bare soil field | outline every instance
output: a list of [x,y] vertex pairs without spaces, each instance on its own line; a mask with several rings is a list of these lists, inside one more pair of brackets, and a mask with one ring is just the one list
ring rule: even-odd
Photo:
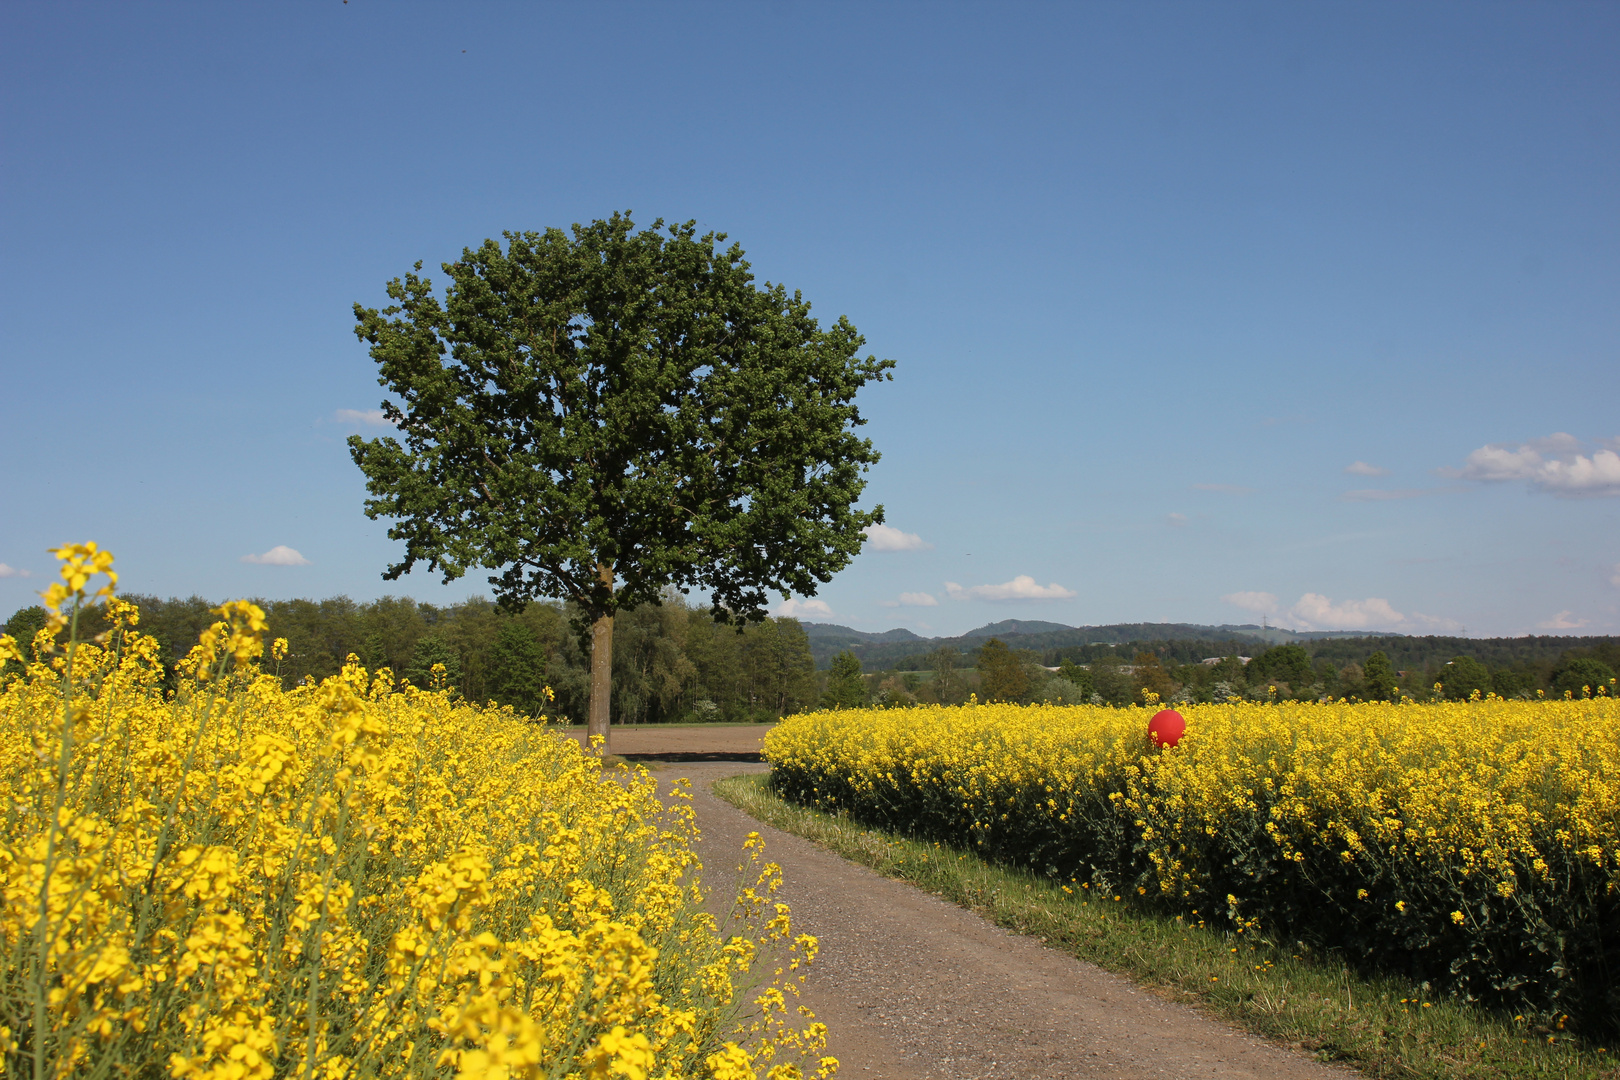
[[[774,724],[751,725],[731,724],[687,725],[661,725],[617,726],[612,729],[610,750],[613,754],[634,761],[658,759],[677,762],[698,761],[758,761],[764,735],[774,728]],[[585,727],[561,728],[564,734],[583,744],[586,738]]]

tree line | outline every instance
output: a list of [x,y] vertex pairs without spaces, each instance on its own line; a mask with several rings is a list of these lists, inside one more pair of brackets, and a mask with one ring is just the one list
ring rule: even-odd
[[[867,672],[852,651],[839,653],[826,673],[815,671],[807,634],[796,619],[774,617],[738,629],[671,591],[656,605],[641,605],[618,616],[612,669],[613,723],[763,722],[810,708],[960,704],[970,700],[1065,704],[1139,705],[1148,691],[1166,703],[1241,700],[1316,700],[1465,699],[1476,693],[1521,699],[1610,686],[1620,665],[1620,643],[1606,640],[1553,653],[1539,646],[1503,663],[1464,654],[1412,664],[1412,639],[1372,638],[1333,641],[1314,653],[1298,643],[1258,650],[1251,659],[1233,651],[1209,665],[1183,642],[1043,651],[1014,649],[996,637],[965,651],[949,645],[906,659],[913,669],[888,668]],[[430,686],[435,664],[443,664],[446,684],[467,699],[511,706],[524,714],[580,724],[589,713],[590,657],[569,604],[534,601],[515,614],[482,597],[443,607],[394,596],[363,603],[341,596],[322,600],[261,600],[270,627],[267,636],[288,639],[288,656],[274,667],[286,686],[335,674],[351,654],[369,669],[387,668],[416,686]],[[157,638],[170,671],[215,617],[208,600],[128,596],[141,610],[141,629]],[[3,629],[25,646],[44,623],[44,610],[31,606],[14,614]],[[99,632],[94,608],[83,632]]]
[[[1294,645],[1304,650],[1314,663],[1324,661],[1338,669],[1350,663],[1363,664],[1373,651],[1383,651],[1397,670],[1432,671],[1463,654],[1497,669],[1547,674],[1571,651],[1594,650],[1613,667],[1620,637],[1539,635],[1493,638],[1465,638],[1457,636],[1376,634],[1267,642],[1252,637],[1215,635],[1162,637],[1151,632],[1164,628],[1145,624],[1140,637],[1109,636],[1097,641],[1053,643],[1053,639],[1082,633],[987,635],[983,638],[941,639],[910,644],[901,652],[892,645],[851,647],[867,670],[927,671],[931,653],[942,647],[953,647],[971,658],[991,635],[1020,652],[1030,654],[1041,665],[1054,668],[1067,661],[1084,666],[1118,656],[1128,665],[1139,651],[1153,652],[1166,667],[1197,663],[1206,658],[1233,655],[1255,656],[1275,645]],[[1119,627],[1085,628],[1086,634],[1115,631]],[[826,666],[835,650],[823,657],[818,651],[818,666]],[[818,644],[812,627],[812,647],[815,652]]]
[[1461,700],[1493,694],[1510,699],[1597,693],[1601,685],[1612,695],[1620,662],[1620,644],[1611,640],[1563,650],[1560,654],[1493,664],[1466,654],[1401,668],[1390,650],[1391,639],[1358,639],[1359,651],[1342,639],[1315,656],[1299,643],[1272,646],[1249,657],[1233,652],[1210,663],[1180,659],[1169,645],[1125,648],[1106,646],[1090,651],[1084,663],[1062,655],[1053,666],[1041,652],[1014,649],[995,637],[967,652],[948,645],[910,659],[916,669],[866,672],[854,652],[841,652],[832,661],[823,701],[832,706],[959,704],[970,699],[1027,703],[1128,705],[1143,703],[1150,692],[1161,702],[1207,703],[1234,700]]
[[[575,628],[572,607],[557,602],[532,602],[515,614],[482,597],[443,607],[394,596],[363,603],[342,596],[320,600],[258,600],[269,626],[266,639],[287,638],[289,655],[278,664],[267,657],[264,664],[289,686],[335,674],[351,654],[369,669],[386,668],[419,688],[431,685],[434,664],[444,664],[447,684],[466,699],[508,705],[529,716],[545,715],[570,723],[584,723],[589,708],[590,655]],[[612,671],[613,724],[768,721],[816,705],[820,699],[820,685],[804,630],[795,619],[773,617],[742,627],[717,623],[710,610],[692,605],[677,592],[620,614],[616,624]],[[140,629],[159,640],[170,672],[215,618],[208,600],[125,595],[140,608]],[[45,622],[43,608],[29,607],[16,612],[4,627],[25,648]],[[96,609],[90,609],[83,633],[98,633]]]

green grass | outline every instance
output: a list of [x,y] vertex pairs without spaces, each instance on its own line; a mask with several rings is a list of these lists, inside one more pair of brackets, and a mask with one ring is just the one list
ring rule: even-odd
[[973,854],[864,827],[857,822],[784,802],[770,790],[768,774],[753,774],[716,782],[712,789],[720,797],[760,821],[815,842],[835,854],[969,908],[1005,928],[1025,934],[1264,1037],[1311,1052],[1319,1060],[1341,1062],[1374,1077],[1429,1078],[1557,1077],[1584,1080],[1620,1080],[1619,1047],[1586,1044],[1567,1034],[1442,997],[1398,980],[1362,977],[1329,957],[1147,911],[1126,897],[1099,895],[1081,884],[1065,885],[1018,870],[990,864]]

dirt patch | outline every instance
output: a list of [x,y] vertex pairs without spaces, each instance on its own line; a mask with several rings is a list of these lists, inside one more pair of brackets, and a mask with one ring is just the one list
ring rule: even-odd
[[[764,737],[775,725],[653,725],[613,727],[611,734],[611,753],[630,760],[702,761],[758,761]],[[586,728],[577,727],[560,729],[563,734],[583,744],[586,738]]]
[[1356,1075],[1277,1047],[1133,986],[1129,981],[997,926],[962,908],[843,860],[806,841],[758,823],[708,792],[709,782],[764,767],[717,763],[673,766],[659,772],[669,781],[682,776],[692,779],[708,884],[719,892],[732,880],[746,834],[758,830],[767,840],[767,857],[784,868],[784,900],[792,906],[795,929],[818,935],[823,951],[805,987],[804,1000],[831,1029],[829,1052],[841,1059],[841,1077],[884,1077],[899,1080],[968,1080],[972,1078],[1276,1078],[1280,1080],[1345,1080]]

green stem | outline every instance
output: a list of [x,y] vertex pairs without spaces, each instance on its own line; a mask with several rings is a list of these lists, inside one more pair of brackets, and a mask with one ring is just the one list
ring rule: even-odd
[[45,1048],[48,1016],[46,988],[49,952],[53,937],[50,925],[49,896],[55,866],[61,813],[66,800],[66,788],[72,753],[72,707],[73,663],[76,650],[80,600],[76,595],[70,622],[70,635],[64,669],[63,696],[63,724],[59,744],[57,783],[47,835],[47,851],[40,895],[39,919],[36,924],[37,947],[36,968],[31,984],[34,1010],[34,1033],[33,1060],[35,1080],[45,1080]]

